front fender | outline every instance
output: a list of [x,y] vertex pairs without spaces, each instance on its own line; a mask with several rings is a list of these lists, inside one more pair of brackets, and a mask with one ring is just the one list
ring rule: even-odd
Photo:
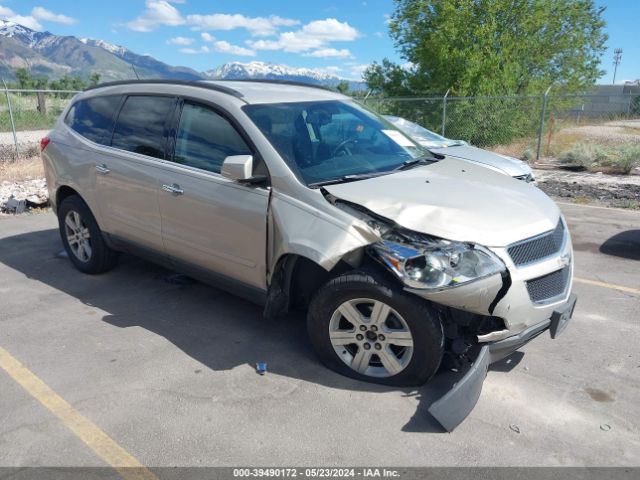
[[268,221],[269,236],[268,245],[268,259],[270,276],[274,270],[278,260],[285,255],[293,254],[308,258],[329,272],[346,254],[365,246],[381,240],[380,235],[363,221],[345,213],[336,208],[335,216],[282,193],[273,192],[269,208]]

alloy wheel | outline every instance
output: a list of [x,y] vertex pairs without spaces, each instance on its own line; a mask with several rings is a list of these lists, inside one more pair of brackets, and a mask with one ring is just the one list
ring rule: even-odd
[[413,352],[413,338],[407,323],[398,312],[385,303],[378,300],[360,298],[346,301],[339,306],[333,314],[329,324],[329,338],[336,353],[344,363],[357,372],[363,375],[377,377],[388,377],[396,375],[405,369],[411,359]]
[[68,244],[74,256],[84,263],[88,262],[91,258],[92,252],[90,231],[83,221],[79,213],[73,210],[70,210],[65,217],[65,232]]

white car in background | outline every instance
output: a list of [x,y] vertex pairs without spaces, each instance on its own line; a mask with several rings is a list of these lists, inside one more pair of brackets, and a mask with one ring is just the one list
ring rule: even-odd
[[400,117],[385,115],[384,118],[421,145],[435,153],[470,161],[528,183],[535,182],[534,174],[528,164],[518,159],[474,147],[462,140],[454,140],[448,139],[429,130],[418,124]]

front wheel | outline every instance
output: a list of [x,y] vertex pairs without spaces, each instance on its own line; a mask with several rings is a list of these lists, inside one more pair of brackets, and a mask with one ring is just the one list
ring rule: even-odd
[[424,301],[382,281],[369,274],[358,272],[350,272],[333,279],[320,289],[312,301],[309,310],[307,324],[310,339],[321,361],[330,368],[344,375],[361,380],[393,386],[416,386],[424,384],[436,373],[443,355],[444,338],[441,323],[436,312]]

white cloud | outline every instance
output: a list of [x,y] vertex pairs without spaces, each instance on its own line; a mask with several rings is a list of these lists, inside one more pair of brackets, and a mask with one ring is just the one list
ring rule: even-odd
[[346,22],[341,22],[334,18],[328,18],[326,19],[313,21],[304,26],[298,33],[303,35],[328,41],[350,41],[354,40],[360,36],[358,31]]
[[31,15],[19,15],[9,8],[0,5],[0,18],[14,22],[34,30],[40,31],[44,30],[43,25],[39,22],[44,21],[67,24],[75,23],[76,20],[65,15],[54,13],[41,7],[36,7],[32,9]]
[[170,3],[182,3],[184,2],[174,0],[171,2],[167,0],[146,0],[145,5],[145,10],[136,18],[125,25],[131,30],[141,32],[150,32],[162,25],[172,26],[183,25],[185,21],[179,11]]
[[257,50],[282,50],[286,52],[305,52],[315,49],[324,49],[330,42],[343,41],[352,41],[359,37],[360,33],[346,22],[341,22],[333,18],[328,18],[323,20],[315,20],[305,25],[299,30],[281,33],[277,40],[268,40],[248,41],[247,44]]
[[27,16],[19,15],[9,8],[0,5],[0,18],[6,20],[11,21],[32,29],[40,31],[43,30],[43,26],[32,16]]
[[201,46],[200,48],[184,48],[180,49],[181,54],[182,53],[189,54],[196,54],[209,53],[210,51],[209,47],[205,46]]
[[374,34],[376,37],[381,38],[384,36],[384,33],[379,31],[376,31]]
[[354,65],[350,65],[350,73],[352,78],[357,79],[361,79],[364,72],[369,66],[369,64],[358,64]]
[[226,41],[216,41],[215,37],[206,32],[202,32],[201,37],[203,41],[211,43],[213,48],[216,52],[234,55],[243,56],[255,56],[256,54],[255,50],[250,49],[246,48],[236,45],[234,45]]
[[323,69],[326,70],[332,73],[342,71],[342,68],[337,66],[327,66]]
[[177,36],[179,37],[174,37],[166,41],[167,44],[185,46],[193,44],[195,40],[192,38]]
[[213,45],[215,51],[228,54],[242,56],[256,56],[256,51],[242,47],[241,46],[233,45],[225,41],[217,41],[213,43]]
[[180,49],[180,53],[191,54],[198,54],[209,53],[213,51],[226,54],[240,56],[255,56],[256,52],[253,50],[232,44],[226,41],[216,41],[214,37],[208,34],[202,33],[203,40],[211,42],[211,46],[204,45],[198,48],[184,48]]
[[254,36],[267,36],[276,34],[280,26],[293,26],[301,23],[297,20],[285,18],[273,15],[268,17],[248,17],[241,14],[218,14],[203,15],[195,14],[187,16],[187,22],[191,25],[194,30],[231,30],[240,28],[244,28]]
[[41,31],[45,29],[40,22],[32,16],[26,16],[14,14],[14,15],[5,17],[8,20],[24,26],[33,30]]
[[75,23],[77,19],[61,14],[57,14],[50,11],[42,7],[38,6],[32,9],[31,16],[37,20],[65,24],[69,25]]
[[335,57],[342,58],[347,58],[352,56],[351,52],[347,49],[323,48],[324,49],[319,49],[312,52],[304,55],[305,56],[321,58]]

